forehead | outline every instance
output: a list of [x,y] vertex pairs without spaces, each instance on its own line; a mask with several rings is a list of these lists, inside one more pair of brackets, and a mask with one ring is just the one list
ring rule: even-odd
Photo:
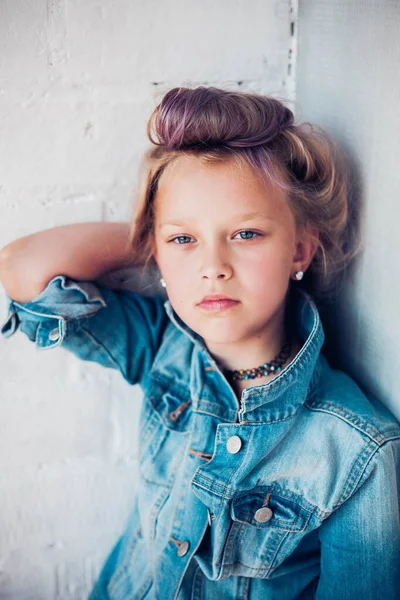
[[175,160],[166,167],[159,180],[155,201],[156,215],[163,220],[173,215],[182,217],[196,213],[207,214],[211,217],[216,211],[223,214],[240,211],[244,212],[259,211],[274,212],[281,209],[284,198],[283,192],[255,171],[246,160],[240,160],[233,157],[216,162],[204,163],[194,156],[182,156]]

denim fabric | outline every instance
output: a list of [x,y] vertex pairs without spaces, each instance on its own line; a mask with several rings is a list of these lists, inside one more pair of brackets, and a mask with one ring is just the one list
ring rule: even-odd
[[[293,288],[292,309],[298,334],[304,344],[294,360],[267,384],[247,387],[239,401],[200,337],[184,323],[162,296],[146,297],[130,290],[111,290],[97,283],[79,282],[59,274],[35,300],[22,304],[9,299],[9,315],[1,331],[8,338],[19,328],[41,349],[63,347],[82,359],[119,370],[129,384],[140,384],[144,393],[140,416],[140,484],[125,531],[113,548],[90,595],[90,600],[221,600],[285,600],[315,598],[319,600],[400,599],[400,424],[384,405],[372,396],[366,395],[346,373],[332,368],[321,351],[325,336],[316,305],[304,291]],[[232,436],[237,436],[236,452],[232,452]]]

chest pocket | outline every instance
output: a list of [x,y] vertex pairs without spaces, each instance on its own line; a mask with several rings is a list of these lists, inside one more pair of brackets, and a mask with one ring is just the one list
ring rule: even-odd
[[313,513],[295,500],[282,494],[276,492],[275,488],[268,488],[268,486],[261,486],[239,494],[233,497],[230,508],[231,523],[225,548],[223,563],[232,564],[232,574],[264,578],[268,577],[271,573],[296,547],[307,530]]
[[151,385],[146,391],[144,395],[140,420],[139,447],[139,457],[140,469],[143,479],[151,483],[168,487],[172,487],[177,469],[184,461],[187,450],[188,435],[192,413],[189,389],[178,386],[172,381],[161,380],[154,378]]

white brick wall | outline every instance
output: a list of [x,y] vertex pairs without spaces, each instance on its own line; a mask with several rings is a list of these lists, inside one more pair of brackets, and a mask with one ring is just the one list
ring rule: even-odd
[[[288,69],[288,53],[293,44],[290,34],[290,0],[185,0],[67,0],[0,0],[0,247],[21,236],[53,226],[72,222],[130,219],[139,158],[147,144],[145,122],[162,93],[176,85],[197,84],[250,89],[294,99],[294,58]],[[120,374],[80,360],[62,349],[38,352],[22,333],[0,341],[1,380],[0,387],[0,597],[9,600],[84,599],[123,527],[136,491],[138,419],[142,391],[125,383]],[[0,308],[5,320],[7,303],[2,295]]]

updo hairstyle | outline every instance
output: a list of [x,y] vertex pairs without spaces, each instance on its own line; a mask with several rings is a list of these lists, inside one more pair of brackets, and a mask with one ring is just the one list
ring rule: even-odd
[[212,87],[199,86],[195,88],[177,87],[167,92],[151,114],[147,126],[147,135],[153,146],[147,150],[142,160],[135,214],[128,242],[134,265],[157,268],[152,252],[152,242],[154,234],[154,203],[159,178],[165,167],[182,155],[195,155],[204,165],[233,158],[239,164],[245,160],[258,175],[285,191],[297,226],[314,228],[319,232],[318,249],[301,282],[290,280],[290,285],[300,286],[317,300],[333,295],[337,290],[338,278],[358,251],[350,245],[348,225],[349,217],[349,176],[344,155],[339,147],[321,127],[307,123],[295,124],[293,112],[275,97],[242,91],[230,91]]

